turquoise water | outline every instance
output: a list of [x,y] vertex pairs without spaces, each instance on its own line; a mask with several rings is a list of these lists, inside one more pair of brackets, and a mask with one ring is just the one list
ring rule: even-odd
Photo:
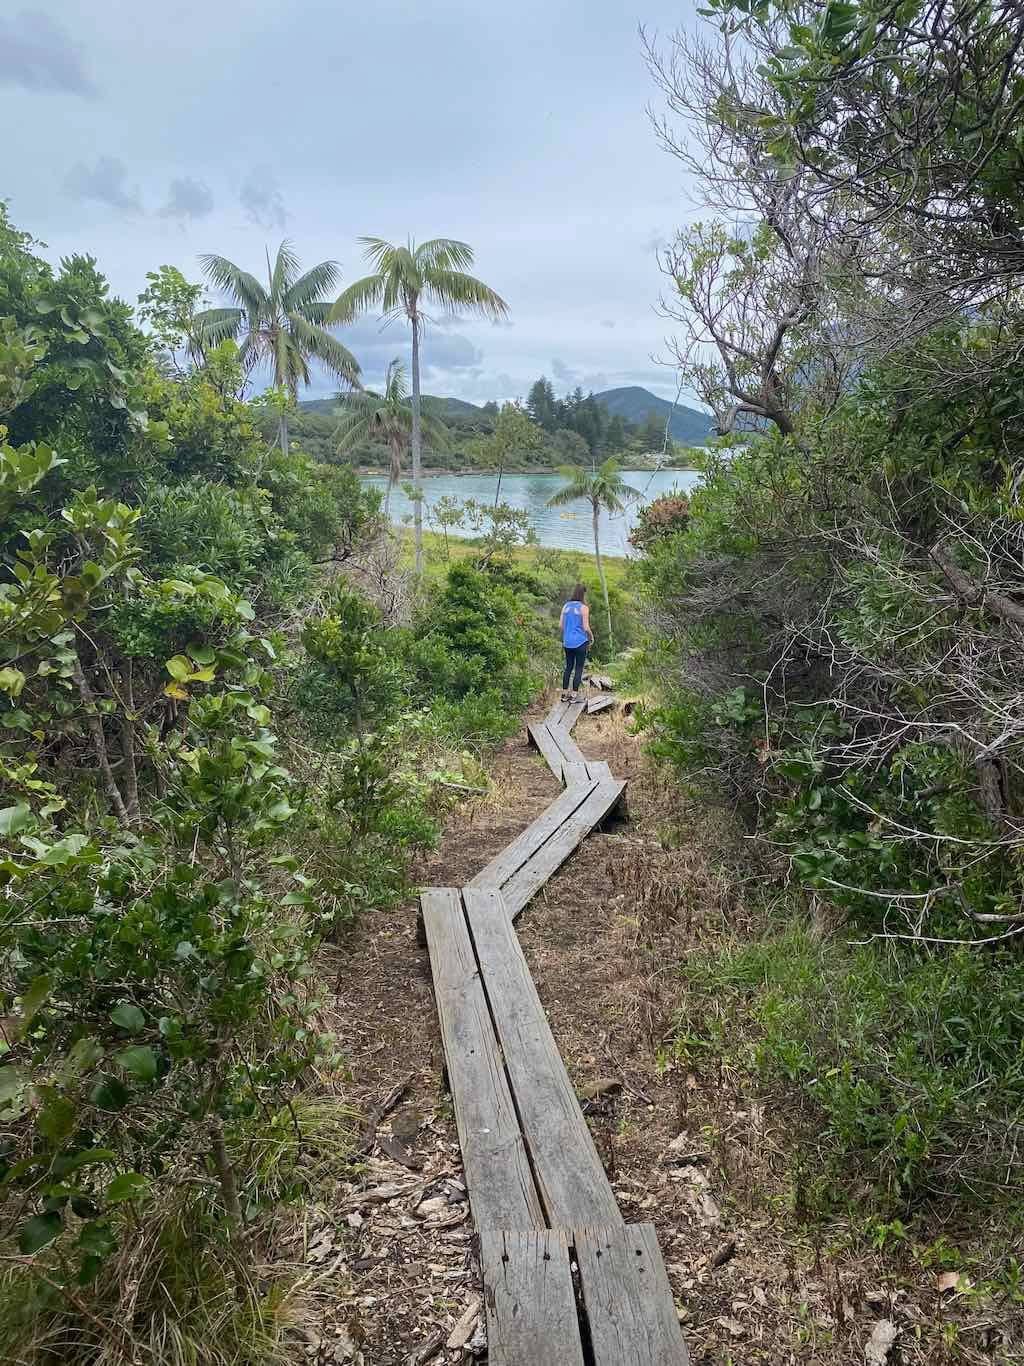
[[[593,544],[590,504],[580,503],[558,508],[547,508],[547,501],[565,482],[558,474],[504,474],[501,483],[501,501],[528,512],[540,545],[561,549],[592,551]],[[694,471],[672,470],[655,473],[648,471],[623,471],[623,478],[638,494],[621,514],[611,516],[602,511],[599,530],[602,552],[620,556],[630,553],[628,536],[642,504],[671,491],[688,492],[701,478]],[[497,482],[496,475],[452,475],[430,476],[424,480],[424,524],[429,529],[438,529],[431,516],[431,506],[444,496],[493,503]],[[392,522],[401,525],[411,525],[413,505],[399,487],[391,495],[390,513]],[[384,489],[387,482],[385,478],[374,477],[363,480],[366,484]],[[461,529],[469,535],[468,526]]]

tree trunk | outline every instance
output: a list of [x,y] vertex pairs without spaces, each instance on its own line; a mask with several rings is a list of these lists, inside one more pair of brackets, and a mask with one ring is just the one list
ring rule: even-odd
[[412,477],[414,489],[414,500],[415,574],[418,578],[422,575],[423,559],[421,436],[419,337],[419,318],[414,309],[411,316],[412,332],[412,419],[411,442]]
[[608,640],[609,658],[614,651],[611,611],[608,590],[601,558],[599,542],[599,504],[595,501],[592,506],[594,547],[596,564],[606,610],[608,631]]
[[494,509],[496,510],[499,502],[503,471],[503,458],[499,460],[498,467],[497,483],[494,501]]
[[288,422],[287,413],[281,412],[279,419],[279,442],[282,452],[287,453],[289,448],[288,427]]
[[120,824],[127,827],[133,824],[112,771],[106,746],[102,720],[81,662],[76,655],[73,667],[73,677],[84,707],[86,724],[92,740],[98,766],[103,779],[105,788]]

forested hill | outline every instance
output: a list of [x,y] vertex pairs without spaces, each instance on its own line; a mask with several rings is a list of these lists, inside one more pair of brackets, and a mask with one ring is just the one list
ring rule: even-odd
[[[432,411],[443,418],[479,415],[483,411],[481,407],[457,398],[432,396],[424,394],[423,401]],[[338,407],[337,397],[332,397],[299,401],[298,406],[301,412],[309,414],[334,415]]]
[[[597,393],[593,396],[611,414],[639,426],[654,416],[663,425],[673,406],[668,400],[658,397],[641,386],[626,386]],[[679,403],[672,414],[670,425],[670,435],[674,441],[684,445],[700,445],[706,442],[711,432],[713,421],[710,415]]]
[[[653,417],[662,428],[673,404],[640,386],[627,386],[596,393],[592,397],[612,416],[617,416],[638,427],[642,427]],[[686,405],[679,404],[672,415],[670,429],[671,438],[682,445],[702,445],[707,440],[713,422],[709,415]],[[424,401],[438,415],[446,419],[479,415],[485,412],[484,407],[453,397],[435,397],[424,395]],[[338,405],[335,398],[301,401],[299,407],[306,413],[331,414]]]

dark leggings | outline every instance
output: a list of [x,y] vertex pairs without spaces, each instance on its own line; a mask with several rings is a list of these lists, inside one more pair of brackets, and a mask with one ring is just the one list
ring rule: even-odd
[[570,676],[573,676],[572,689],[577,692],[581,685],[582,676],[589,645],[585,643],[577,647],[564,646],[565,662],[562,687],[564,691],[569,689],[570,681]]

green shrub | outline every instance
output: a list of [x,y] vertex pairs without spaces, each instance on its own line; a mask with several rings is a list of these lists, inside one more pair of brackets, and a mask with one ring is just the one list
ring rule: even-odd
[[[699,1060],[707,1043],[779,1088],[798,1087],[808,1107],[805,1141],[813,1144],[823,1179],[818,1189],[831,1200],[855,1202],[851,1170],[874,1184],[882,1213],[905,1215],[922,1201],[947,1199],[953,1193],[985,1201],[991,1183],[1013,1185],[1013,1135],[1024,1105],[1024,963],[1009,953],[984,959],[967,949],[937,955],[873,944],[854,946],[819,937],[799,920],[764,939],[719,953],[695,955],[686,964],[687,1002],[681,1017],[679,1051]],[[706,1021],[695,1033],[693,1021]]]
[[443,587],[432,596],[416,624],[409,654],[410,664],[421,686],[426,692],[458,702],[472,694],[495,693],[507,708],[522,709],[536,688],[537,680],[529,665],[527,646],[530,608],[497,576],[462,563],[450,566]]

